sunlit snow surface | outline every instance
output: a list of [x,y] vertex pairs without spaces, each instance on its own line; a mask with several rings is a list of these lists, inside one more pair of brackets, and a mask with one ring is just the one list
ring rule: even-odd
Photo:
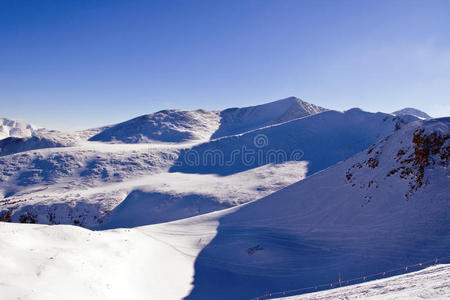
[[276,299],[291,300],[296,300],[319,299],[324,300],[347,299],[368,299],[373,300],[377,299],[388,300],[411,300],[426,299],[445,300],[450,298],[450,264],[444,264],[430,267],[424,270],[419,271],[403,275],[373,281],[351,286],[320,292],[307,294],[299,296],[285,297]]
[[194,261],[199,252],[214,236],[217,223],[213,214],[196,220],[188,220],[181,223],[162,224],[131,229],[120,229],[109,231],[92,231],[75,226],[59,225],[54,226],[6,223],[0,222],[0,299],[44,300],[79,299],[102,299],[106,300],[121,299],[180,299],[187,295],[192,287],[192,281]]

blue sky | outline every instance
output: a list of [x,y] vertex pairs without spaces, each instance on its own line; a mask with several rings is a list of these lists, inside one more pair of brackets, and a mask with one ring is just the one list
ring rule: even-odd
[[20,119],[51,128],[66,130],[79,129],[119,122],[140,115],[167,108],[192,109],[196,108],[215,109],[258,104],[294,95],[312,103],[339,110],[357,107],[370,111],[391,111],[408,106],[419,108],[434,116],[450,115],[450,1],[425,0],[421,1],[344,0],[252,1],[189,1],[82,1],[26,1],[2,0],[0,4],[0,116]]

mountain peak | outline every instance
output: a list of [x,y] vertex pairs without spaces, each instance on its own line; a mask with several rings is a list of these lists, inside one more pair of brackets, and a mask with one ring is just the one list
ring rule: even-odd
[[252,130],[263,127],[277,124],[312,115],[327,110],[327,109],[306,102],[296,97],[290,97],[255,106],[225,109],[221,113],[221,121],[219,129],[214,134],[211,138],[216,138],[243,133]]
[[0,118],[0,139],[2,139],[10,137],[30,137],[37,128],[37,127],[22,121],[14,120],[6,118]]
[[427,119],[431,119],[432,117],[426,113],[420,110],[414,108],[408,107],[394,112],[391,114],[398,115],[413,115],[420,118]]

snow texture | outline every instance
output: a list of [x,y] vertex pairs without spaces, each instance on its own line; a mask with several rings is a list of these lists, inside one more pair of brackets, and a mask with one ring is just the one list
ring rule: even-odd
[[202,110],[191,111],[169,110],[164,110],[155,113],[141,116],[136,118],[113,126],[105,130],[90,138],[91,141],[115,142],[131,143],[166,142],[177,143],[196,140],[202,140],[209,139],[218,126],[219,117],[217,112],[209,112]]
[[37,129],[36,127],[30,124],[20,121],[13,120],[5,118],[0,118],[0,140],[3,139],[10,137],[16,137],[20,138],[25,137],[30,137]]

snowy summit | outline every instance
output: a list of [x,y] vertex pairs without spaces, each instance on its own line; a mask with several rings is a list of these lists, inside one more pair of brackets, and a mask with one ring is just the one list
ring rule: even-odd
[[20,121],[13,120],[5,118],[0,118],[0,140],[9,137],[20,137],[18,138],[26,137],[30,137],[37,129],[36,127],[30,124]]
[[397,115],[411,115],[424,119],[429,119],[433,118],[426,113],[417,109],[413,108],[405,108],[400,110],[399,110],[392,113],[392,114]]

